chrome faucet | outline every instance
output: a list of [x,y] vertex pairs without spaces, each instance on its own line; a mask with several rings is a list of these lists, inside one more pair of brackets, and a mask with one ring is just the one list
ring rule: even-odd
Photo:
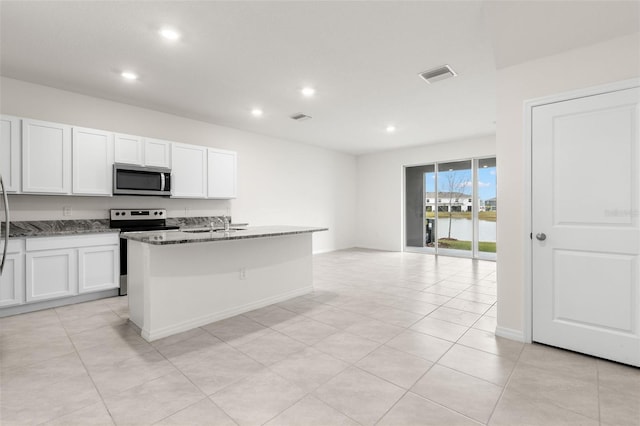
[[215,221],[216,221],[220,223],[226,231],[227,230],[229,229],[229,224],[228,220],[226,216],[225,215],[223,220],[219,217],[214,217],[213,219],[214,221],[210,222],[210,226],[212,231],[214,230],[215,226]]

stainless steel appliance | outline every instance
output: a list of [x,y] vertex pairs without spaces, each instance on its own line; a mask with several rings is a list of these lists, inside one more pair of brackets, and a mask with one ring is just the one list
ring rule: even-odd
[[[115,228],[120,229],[121,233],[126,232],[164,230],[178,229],[180,226],[171,226],[166,224],[166,209],[110,209],[110,228]],[[127,295],[127,240],[120,237],[120,286],[119,295]]]
[[8,197],[2,176],[0,173],[0,191],[2,195],[4,207],[5,220],[4,222],[5,226],[4,233],[4,239],[2,259],[0,262],[0,277],[3,271],[7,254],[9,233],[10,231],[10,215],[9,210]]
[[119,163],[115,163],[113,167],[113,195],[133,195],[156,196],[171,196],[171,170],[167,168],[155,167],[145,167]]

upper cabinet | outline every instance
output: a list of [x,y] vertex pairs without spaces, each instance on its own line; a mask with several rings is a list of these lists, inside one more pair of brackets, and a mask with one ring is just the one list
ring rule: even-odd
[[71,126],[27,119],[22,119],[22,188],[24,193],[59,194],[71,194]]
[[162,167],[171,168],[171,142],[157,139],[119,134],[115,134],[115,162],[145,166]]
[[114,155],[116,163],[120,163],[133,164],[143,166],[144,164],[144,147],[143,138],[136,136],[117,134],[114,137]]
[[112,192],[114,152],[113,141],[113,134],[105,131],[74,127],[72,143],[73,161],[73,194],[84,195],[99,195],[110,196]]
[[172,173],[171,175],[172,197],[181,198],[206,198],[207,194],[207,148],[201,146],[173,143],[172,146]]
[[0,116],[0,175],[2,175],[6,191],[14,193],[20,191],[20,135],[21,130],[20,127],[21,120],[19,118],[5,115]]
[[171,168],[172,163],[171,161],[172,151],[171,147],[172,143],[167,141],[149,138],[144,138],[144,165],[149,166]]
[[237,152],[150,138],[142,137],[4,115],[0,115],[0,170],[8,193],[63,195],[111,196],[113,188],[113,163],[120,163],[151,167],[171,168],[171,196],[177,198],[231,199],[237,196]]
[[236,184],[237,152],[209,148],[208,151],[208,198],[227,199],[236,198]]

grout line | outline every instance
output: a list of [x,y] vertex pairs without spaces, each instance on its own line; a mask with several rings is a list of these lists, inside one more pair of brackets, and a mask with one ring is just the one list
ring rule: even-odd
[[[75,343],[64,326],[63,327],[67,336],[74,349],[76,355],[83,367],[87,376],[91,382],[103,405],[110,417],[113,424],[116,425],[115,418],[114,420],[113,414],[106,403],[102,394],[96,384],[90,372],[81,356],[80,357],[79,351]],[[52,308],[58,318],[62,326],[62,321],[58,312],[53,308]],[[89,405],[86,406],[82,408],[88,407]]]

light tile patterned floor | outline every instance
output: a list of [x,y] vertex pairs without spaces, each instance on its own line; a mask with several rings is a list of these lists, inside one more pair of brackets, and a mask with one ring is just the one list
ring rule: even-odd
[[315,293],[209,325],[149,344],[139,337],[128,323],[127,298],[114,298],[0,319],[0,424],[117,425],[359,425],[640,425],[640,369],[629,367],[540,345],[526,345],[494,337],[496,308],[495,263],[408,253],[395,253],[361,250],[348,250],[314,256]]

